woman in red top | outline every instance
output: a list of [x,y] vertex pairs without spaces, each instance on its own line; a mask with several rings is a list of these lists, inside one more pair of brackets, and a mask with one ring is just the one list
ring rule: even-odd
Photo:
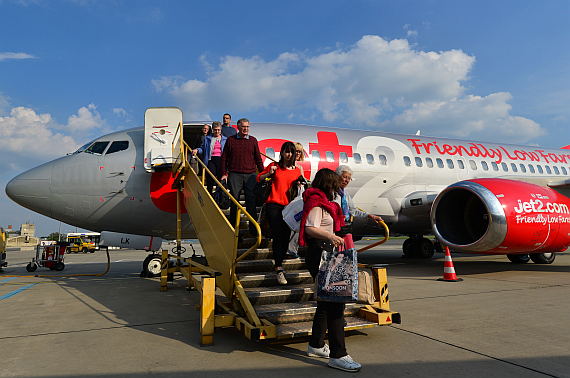
[[274,174],[271,192],[266,202],[265,207],[266,217],[270,225],[273,239],[273,251],[278,283],[283,285],[287,283],[282,265],[283,259],[287,251],[289,240],[291,230],[283,219],[282,211],[286,205],[290,203],[287,193],[292,184],[302,173],[295,163],[295,145],[291,142],[285,142],[281,148],[279,162],[268,165],[257,177],[258,182]]

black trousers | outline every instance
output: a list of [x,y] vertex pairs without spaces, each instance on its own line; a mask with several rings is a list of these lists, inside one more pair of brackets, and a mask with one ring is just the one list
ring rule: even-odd
[[291,230],[283,218],[282,212],[285,206],[283,205],[272,203],[266,203],[265,207],[266,217],[269,223],[271,230],[273,241],[272,246],[275,263],[275,267],[282,267],[282,263],[288,247]]
[[[253,188],[256,182],[257,173],[250,173],[228,172],[228,188],[232,196],[238,200],[242,190],[244,191],[247,212],[257,221],[256,202],[256,198],[253,192]],[[232,226],[235,226],[237,211],[236,205],[232,202],[229,221]],[[251,224],[249,228],[252,235],[256,235],[256,227]]]
[[[347,355],[345,343],[344,320],[345,303],[321,301],[317,302],[317,307],[312,326],[312,334],[309,340],[309,345],[314,348],[322,348],[325,343],[325,334],[328,329],[328,334],[330,350],[330,358],[340,358]],[[313,243],[309,242],[309,247],[306,253],[305,262],[313,278],[316,279],[318,272],[322,250]]]
[[[216,157],[211,157],[209,162],[208,163],[207,167],[218,180],[220,180],[221,176],[221,157],[219,156],[214,156]],[[207,189],[209,193],[212,193],[213,185],[214,187],[215,182],[208,174],[207,176]]]

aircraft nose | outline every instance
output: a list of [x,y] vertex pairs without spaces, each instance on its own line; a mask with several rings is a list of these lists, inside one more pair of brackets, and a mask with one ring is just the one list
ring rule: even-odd
[[50,196],[51,176],[53,163],[50,162],[22,173],[11,180],[6,186],[5,190],[8,197],[20,205],[29,209],[47,216],[51,216]]

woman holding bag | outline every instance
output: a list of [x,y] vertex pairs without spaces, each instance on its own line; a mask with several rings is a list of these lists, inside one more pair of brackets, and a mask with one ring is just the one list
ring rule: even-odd
[[[303,246],[308,245],[305,262],[313,279],[317,278],[321,258],[323,241],[337,247],[344,243],[342,238],[333,233],[344,226],[344,217],[338,203],[333,202],[339,189],[339,181],[335,171],[325,168],[317,172],[312,183],[312,188],[308,189],[303,193],[304,205],[300,229],[299,244]],[[345,345],[344,320],[344,303],[317,300],[317,307],[314,318],[307,354],[312,357],[329,358],[328,366],[346,371],[360,371],[361,365],[355,362],[346,351]],[[328,328],[330,348],[325,342],[325,335]]]
[[287,283],[282,265],[284,257],[287,251],[290,233],[290,229],[283,219],[282,211],[289,202],[287,192],[295,180],[299,177],[301,173],[295,162],[295,145],[291,142],[285,142],[281,148],[279,162],[268,165],[257,177],[258,182],[272,175],[273,176],[271,192],[265,203],[265,214],[270,226],[273,239],[273,251],[278,283],[282,285],[288,284]]

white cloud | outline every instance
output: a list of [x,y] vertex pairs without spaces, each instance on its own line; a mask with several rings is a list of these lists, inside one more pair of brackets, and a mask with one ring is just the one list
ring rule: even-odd
[[78,115],[73,115],[69,117],[68,122],[66,129],[71,132],[81,132],[96,128],[101,128],[106,126],[106,122],[101,118],[100,114],[96,110],[97,107],[92,103],[87,107],[83,107],[78,110]]
[[[307,53],[284,53],[272,61],[266,61],[258,56],[247,58],[236,56],[225,56],[217,67],[205,61],[205,56],[201,57],[206,76],[206,80],[186,79],[179,76],[165,77],[151,81],[156,91],[166,93],[180,105],[188,119],[210,119],[209,112],[224,109],[239,109],[244,112],[261,109],[304,116],[315,113],[329,123],[343,123],[358,127],[379,128],[394,131],[409,127],[422,130],[422,134],[441,131],[445,135],[469,137],[500,128],[503,135],[508,136],[511,128],[521,127],[528,131],[527,140],[544,132],[539,125],[530,120],[510,115],[511,106],[506,103],[512,97],[507,93],[497,93],[482,97],[467,95],[465,85],[476,59],[460,50],[418,52],[406,39],[386,40],[380,37],[367,35],[348,48],[338,47],[334,50],[312,56]],[[415,35],[408,24],[403,28]],[[439,127],[444,123],[448,128]]]
[[10,104],[9,103],[9,98],[4,96],[3,93],[0,92],[0,116],[2,116],[6,114]]
[[422,134],[445,135],[462,138],[488,139],[489,133],[492,132],[495,138],[515,143],[525,141],[545,134],[545,130],[534,121],[521,117],[509,116],[511,106],[506,102],[513,97],[507,92],[493,94],[483,97],[470,95],[460,99],[455,99],[448,101],[434,101],[415,104],[401,114],[396,116],[391,120],[383,122],[381,126],[404,133],[412,133],[420,128]]
[[27,156],[31,155],[49,157],[56,157],[68,152],[72,152],[79,147],[72,137],[50,131],[57,125],[52,119],[50,114],[37,114],[33,109],[24,107],[16,107],[11,109],[9,116],[4,117],[0,117],[0,150],[2,155],[4,155],[4,161],[13,161],[13,157],[14,153]]
[[0,61],[12,59],[20,60],[23,59],[35,59],[35,56],[29,54],[23,53],[4,52],[0,52]]

